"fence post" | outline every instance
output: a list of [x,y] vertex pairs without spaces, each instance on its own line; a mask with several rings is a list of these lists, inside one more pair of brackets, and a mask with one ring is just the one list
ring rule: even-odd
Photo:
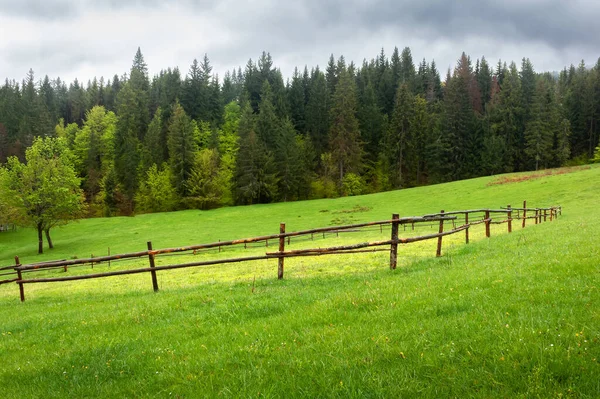
[[[21,303],[25,301],[24,291],[24,287],[22,281],[22,274],[21,270],[17,269],[17,274],[18,280],[17,282],[19,286],[20,296]],[[15,255],[15,261],[16,267],[19,267],[20,265],[19,257]]]
[[[280,236],[279,241],[279,249],[280,255],[278,259],[278,279],[283,279],[284,271],[284,258],[282,253],[285,251],[285,238],[284,236]],[[280,223],[280,234],[285,234],[285,223]]]
[[[468,226],[465,230],[465,236],[466,244],[470,243],[469,242],[469,228]],[[465,225],[468,225],[469,223],[469,214],[467,211],[465,214]]]
[[553,221],[554,209],[554,207],[551,207],[550,210],[550,221]]
[[397,258],[398,238],[399,222],[397,221],[399,218],[399,214],[392,214],[392,220],[391,239],[392,241],[390,251],[390,269],[392,270],[396,269],[397,263]]
[[512,211],[510,203],[507,207],[508,211],[508,232],[511,233],[512,231]]
[[[150,268],[154,269],[155,265],[155,256],[149,251],[152,251],[152,245],[151,241],[147,241],[147,246],[149,253],[148,255],[149,257]],[[155,270],[151,270],[150,273],[151,273],[153,288],[156,293],[159,289],[157,279],[156,272]]]
[[538,224],[538,220],[539,218],[538,214],[538,210],[536,207],[535,214],[535,224]]
[[523,201],[523,215],[522,224],[522,228],[525,228],[526,220],[526,201]]
[[486,233],[486,237],[489,238],[490,236],[490,214],[489,210],[486,210],[485,213],[485,221]]
[[[437,245],[436,256],[439,257],[441,256],[442,240],[442,236],[439,236],[438,238]],[[444,225],[444,220],[440,220],[439,225],[439,232],[440,234],[443,233]],[[442,217],[444,217],[444,210],[441,210],[440,215]]]
[[544,222],[548,221],[547,220],[547,209],[544,209],[543,218],[544,218]]

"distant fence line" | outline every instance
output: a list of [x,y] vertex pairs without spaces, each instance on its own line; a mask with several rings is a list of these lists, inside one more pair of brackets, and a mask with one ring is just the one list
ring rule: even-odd
[[[154,292],[159,290],[156,272],[165,270],[270,259],[278,259],[278,279],[284,279],[284,258],[389,251],[390,255],[390,269],[396,269],[397,263],[398,244],[406,244],[426,240],[437,239],[436,256],[441,256],[442,242],[444,236],[465,232],[465,242],[469,244],[469,228],[484,223],[486,237],[491,237],[490,224],[507,224],[508,233],[512,232],[513,220],[521,220],[522,229],[526,226],[526,221],[533,219],[535,224],[554,219],[562,214],[562,206],[555,206],[544,208],[528,208],[525,200],[522,208],[514,208],[509,205],[498,209],[474,209],[435,213],[416,217],[406,217],[400,218],[398,214],[393,214],[391,219],[387,220],[321,228],[292,232],[285,232],[285,223],[281,223],[279,234],[172,248],[153,249],[151,242],[147,242],[147,251],[78,259],[49,261],[23,265],[19,262],[19,257],[15,255],[15,265],[0,267],[0,276],[14,277],[0,281],[0,284],[15,283],[19,286],[20,300],[25,301],[24,284],[60,282],[144,273],[150,273]],[[220,252],[222,247],[243,245],[246,249],[248,244],[264,242],[267,248],[270,239],[278,242],[278,251],[266,252],[262,255],[211,260],[159,266],[154,263],[158,256],[194,251],[192,253],[217,248]],[[383,225],[391,225],[391,234],[389,240],[372,241],[332,247],[291,250],[285,251],[286,241],[289,246],[292,237],[310,236],[313,240],[315,234],[335,234],[361,231],[366,228],[374,227],[383,232]],[[143,257],[148,257],[149,267],[61,277],[23,278],[24,274],[58,268],[63,268],[66,272],[69,266],[93,265],[108,262]],[[412,237],[399,238],[399,226],[410,227],[414,230],[416,225],[429,223],[440,226],[437,233]],[[464,217],[464,224],[457,226],[458,214]],[[506,215],[500,220],[495,220],[490,216],[494,214]],[[444,230],[446,222],[452,222],[452,229]],[[481,214],[478,219],[469,216]],[[385,246],[390,246],[385,249],[373,249]]]

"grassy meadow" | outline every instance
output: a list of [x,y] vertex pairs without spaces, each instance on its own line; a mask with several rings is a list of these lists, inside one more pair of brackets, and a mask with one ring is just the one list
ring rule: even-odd
[[[498,176],[356,197],[101,219],[84,220],[52,231],[55,249],[38,256],[35,231],[26,229],[0,234],[0,266],[11,265],[17,254],[23,263],[91,256],[144,250],[151,239],[155,249],[279,233],[279,222],[285,222],[288,231],[390,218],[393,212],[406,217],[451,210],[512,205],[519,208],[525,199],[530,207],[563,206],[563,215],[555,221],[534,225],[531,219],[525,229],[515,222],[512,235],[506,232],[506,225],[492,225],[492,238],[485,239],[483,226],[471,229],[471,244],[465,245],[463,233],[444,238],[443,257],[435,258],[435,240],[398,247],[398,270],[389,271],[389,253],[286,259],[285,280],[277,281],[277,260],[158,272],[160,291],[153,293],[149,274],[62,283],[25,285],[26,302],[20,303],[16,284],[0,285],[0,398],[246,397],[409,397],[600,398],[600,209],[600,166],[585,168]],[[382,230],[292,242],[289,250],[389,238],[389,227]],[[231,248],[194,255],[160,258],[158,265],[219,257],[244,256],[277,250],[275,241],[270,247]],[[94,272],[148,265],[145,259],[95,266]],[[43,272],[51,277],[92,272],[88,267]],[[435,227],[401,230],[400,236],[434,232]]]

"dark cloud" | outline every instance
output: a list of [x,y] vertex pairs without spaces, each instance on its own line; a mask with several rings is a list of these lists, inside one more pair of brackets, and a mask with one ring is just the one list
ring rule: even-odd
[[575,1],[552,0],[538,1],[534,0],[512,1],[471,0],[456,2],[443,2],[422,0],[418,2],[390,0],[381,0],[361,5],[361,25],[374,27],[380,25],[396,26],[410,29],[431,39],[442,37],[448,37],[456,40],[465,37],[491,37],[508,42],[523,41],[537,41],[545,43],[553,48],[560,49],[575,45],[586,45],[597,46],[597,38],[600,33],[600,25],[596,23],[599,13],[598,5],[590,4],[579,4]]
[[518,63],[522,57],[530,57],[537,70],[560,69],[583,58],[592,63],[600,54],[599,33],[600,4],[580,0],[466,0],[459,2],[428,0],[300,0],[293,2],[262,0],[247,2],[228,0],[115,0],[70,2],[66,0],[30,0],[12,1],[0,0],[0,69],[11,78],[23,76],[31,66],[53,76],[60,74],[67,78],[89,74],[109,76],[128,70],[135,50],[140,45],[153,74],[164,68],[178,66],[184,75],[195,57],[199,59],[207,52],[218,74],[235,67],[244,66],[249,58],[256,60],[263,50],[269,51],[284,74],[289,77],[294,67],[325,65],[331,53],[359,63],[377,55],[383,46],[390,55],[394,47],[410,46],[415,59],[436,60],[441,71],[453,66],[463,50],[474,58],[484,55],[492,62],[500,58]]
[[42,19],[46,20],[59,19],[65,17],[72,17],[78,13],[79,7],[66,0],[52,0],[48,1],[42,0],[0,0],[0,15],[30,19]]

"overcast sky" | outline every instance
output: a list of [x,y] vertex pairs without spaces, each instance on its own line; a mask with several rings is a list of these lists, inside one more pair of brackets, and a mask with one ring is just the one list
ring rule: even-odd
[[234,67],[244,67],[250,57],[255,61],[263,50],[270,52],[277,67],[289,78],[295,66],[325,66],[331,52],[337,59],[340,55],[359,64],[364,60],[374,58],[383,46],[389,57],[394,48],[410,47],[416,65],[422,59],[435,60],[443,77],[448,66],[453,68],[463,50],[474,59],[483,56],[494,66],[499,59],[520,63],[522,57],[530,57],[536,71],[554,71],[584,59],[587,64],[594,64],[600,55],[600,2],[595,0],[469,0],[450,2],[442,0],[297,0],[288,2],[281,0],[180,0],[176,1],[158,0],[0,0],[0,78],[23,79],[30,67],[39,79],[47,74],[51,78],[59,77],[70,82],[75,78],[85,81],[95,76],[111,77],[128,71],[137,47],[141,47],[151,75],[169,67],[178,66],[185,76],[193,59],[201,59],[206,52],[216,72],[220,74]]

